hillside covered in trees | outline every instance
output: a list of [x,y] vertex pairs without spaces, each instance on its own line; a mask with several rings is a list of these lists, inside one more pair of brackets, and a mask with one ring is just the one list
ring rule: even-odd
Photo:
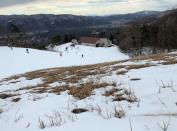
[[143,54],[148,53],[152,54],[160,52],[168,52],[174,49],[177,49],[177,10],[171,10],[173,11],[169,11],[162,16],[157,19],[153,20],[147,20],[135,22],[132,23],[128,26],[120,28],[118,34],[114,34],[114,37],[119,41],[118,44],[122,50],[129,53],[133,53],[135,55],[139,55]]

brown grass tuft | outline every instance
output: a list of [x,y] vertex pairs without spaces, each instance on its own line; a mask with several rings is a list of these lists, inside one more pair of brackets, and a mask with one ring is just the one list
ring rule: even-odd
[[69,90],[69,86],[65,85],[67,86],[60,86],[62,87],[58,86],[60,87],[55,87],[50,89],[49,93],[54,93],[58,95],[62,92],[65,92],[63,91]]
[[101,83],[95,84],[91,82],[90,83],[86,83],[82,85],[80,86],[82,87],[70,88],[70,92],[69,93],[75,97],[81,99],[83,99],[90,96],[91,95],[93,90],[96,89],[105,87],[111,85],[107,83]]
[[161,64],[166,65],[168,65],[177,64],[177,59],[170,59],[166,61],[161,63]]
[[114,96],[115,94],[113,93],[115,93],[121,90],[121,89],[114,88],[105,92],[104,96],[108,96],[106,97],[110,96]]
[[134,69],[139,69],[152,66],[154,66],[147,63],[145,64],[133,65],[128,65],[127,69],[129,70]]
[[120,119],[124,117],[125,117],[125,112],[122,110],[115,110],[114,115],[116,117]]
[[120,70],[122,71],[117,71],[117,75],[123,75],[129,71],[126,70]]

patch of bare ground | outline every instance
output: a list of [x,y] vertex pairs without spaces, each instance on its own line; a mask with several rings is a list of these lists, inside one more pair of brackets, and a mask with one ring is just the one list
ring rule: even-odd
[[21,98],[17,97],[18,98],[14,98],[13,97],[12,102],[17,102],[21,100]]
[[89,111],[88,110],[83,108],[75,108],[77,109],[73,109],[71,112],[75,114],[79,114],[85,112]]
[[130,81],[137,81],[141,80],[141,78],[131,78]]

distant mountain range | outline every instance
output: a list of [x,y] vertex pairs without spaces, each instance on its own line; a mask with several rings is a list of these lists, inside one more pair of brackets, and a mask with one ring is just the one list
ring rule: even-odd
[[101,16],[87,16],[65,15],[56,15],[48,14],[28,15],[1,15],[0,18],[0,27],[3,31],[7,33],[9,30],[9,25],[13,23],[14,24],[19,27],[22,31],[29,32],[56,32],[58,33],[65,32],[69,29],[89,28],[111,27],[118,27],[130,22],[137,21],[141,19],[149,17],[154,18],[158,17],[159,16],[161,12],[153,11],[143,11],[141,12],[133,13],[121,15]]

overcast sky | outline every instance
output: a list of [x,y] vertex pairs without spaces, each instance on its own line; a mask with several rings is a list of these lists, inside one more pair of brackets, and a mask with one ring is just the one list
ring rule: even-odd
[[13,14],[65,14],[86,15],[101,15],[118,14],[129,13],[146,10],[156,10],[160,11],[175,8],[177,8],[177,0],[0,0],[0,14],[6,15]]

